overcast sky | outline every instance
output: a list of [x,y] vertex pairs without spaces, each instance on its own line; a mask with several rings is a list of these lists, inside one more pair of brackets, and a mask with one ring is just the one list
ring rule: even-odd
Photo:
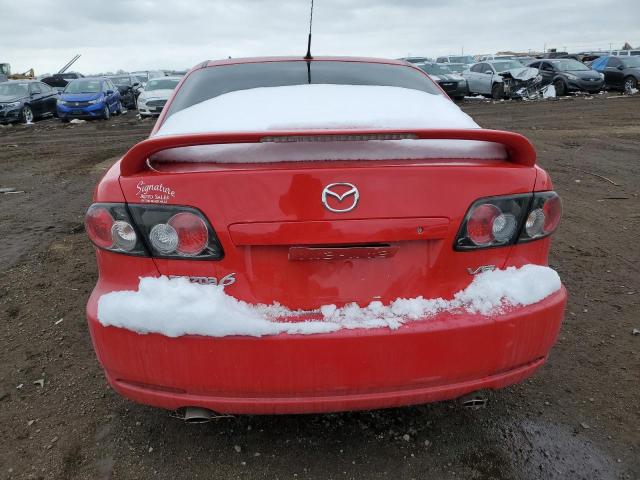
[[[303,55],[306,50],[309,9],[309,2],[300,0],[83,0],[0,0],[0,62],[10,62],[15,73],[33,67],[37,74],[58,71],[76,52],[83,56],[71,69],[87,74],[107,71],[163,68],[168,70],[189,68],[203,60],[231,57],[270,55]],[[361,55],[398,58],[409,54],[429,56],[452,53],[493,53],[500,50],[521,50],[565,47],[572,51],[612,47],[620,48],[625,41],[640,48],[640,0],[583,0],[574,4],[557,0],[437,0],[315,0],[313,39],[313,55]]]

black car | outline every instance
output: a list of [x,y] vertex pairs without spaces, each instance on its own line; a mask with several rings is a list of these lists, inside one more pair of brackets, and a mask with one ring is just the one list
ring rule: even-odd
[[128,74],[122,74],[107,77],[114,83],[120,92],[122,104],[128,109],[136,109],[136,102],[138,97],[141,92],[142,85],[139,78],[136,76]]
[[607,61],[603,71],[605,78],[605,87],[630,92],[637,88],[640,81],[640,56],[630,56],[624,57],[610,56]]
[[529,67],[538,69],[543,79],[543,84],[553,84],[557,96],[561,96],[570,91],[585,91],[591,93],[599,92],[603,87],[605,76],[574,59],[550,59],[548,60],[542,60],[531,63]]
[[414,64],[419,68],[426,72],[432,79],[438,83],[441,88],[445,91],[450,98],[455,99],[463,99],[468,93],[467,81],[459,75],[449,69],[447,65],[428,62]]
[[15,122],[30,123],[35,119],[55,115],[58,92],[49,86],[39,81],[31,80],[14,80],[0,83],[0,123],[8,123]]

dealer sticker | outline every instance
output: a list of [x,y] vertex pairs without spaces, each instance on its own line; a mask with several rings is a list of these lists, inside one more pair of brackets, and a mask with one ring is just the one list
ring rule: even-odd
[[137,185],[137,195],[142,203],[147,203],[166,204],[175,197],[175,192],[169,187],[163,185],[162,183],[158,184],[145,184],[144,181],[140,181]]

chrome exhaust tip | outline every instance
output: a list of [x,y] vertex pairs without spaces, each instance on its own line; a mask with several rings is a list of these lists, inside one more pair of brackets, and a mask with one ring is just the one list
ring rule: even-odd
[[181,418],[185,423],[192,424],[199,424],[206,423],[210,422],[215,413],[210,410],[204,408],[198,407],[184,407],[178,414],[179,418]]
[[478,390],[480,391],[473,392],[460,398],[460,402],[464,408],[472,410],[478,410],[486,408],[489,401],[490,396],[488,391],[484,390]]

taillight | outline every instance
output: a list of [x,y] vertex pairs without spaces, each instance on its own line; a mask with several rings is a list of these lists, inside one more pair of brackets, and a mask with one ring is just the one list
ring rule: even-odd
[[554,192],[542,192],[534,194],[531,206],[525,224],[520,237],[520,241],[529,241],[545,237],[553,233],[557,228],[560,222],[562,211],[561,198]]
[[463,221],[454,246],[455,250],[467,250],[510,245],[519,241],[528,241],[544,237],[554,232],[559,224],[561,213],[561,200],[555,192],[543,192],[539,193],[504,196],[487,198],[476,201],[470,208]]
[[144,247],[138,236],[124,204],[92,204],[88,210],[85,217],[85,227],[88,235],[92,242],[98,247],[112,251],[137,255],[145,255]]
[[177,253],[187,256],[194,256],[199,254],[204,251],[208,243],[208,232],[207,225],[201,217],[189,212],[181,212],[171,217],[167,223],[170,226],[176,231],[178,239],[176,250]]
[[159,205],[94,204],[88,209],[85,222],[88,235],[96,246],[110,251],[163,258],[220,259],[224,254],[215,233],[207,220],[201,212],[192,207]]

